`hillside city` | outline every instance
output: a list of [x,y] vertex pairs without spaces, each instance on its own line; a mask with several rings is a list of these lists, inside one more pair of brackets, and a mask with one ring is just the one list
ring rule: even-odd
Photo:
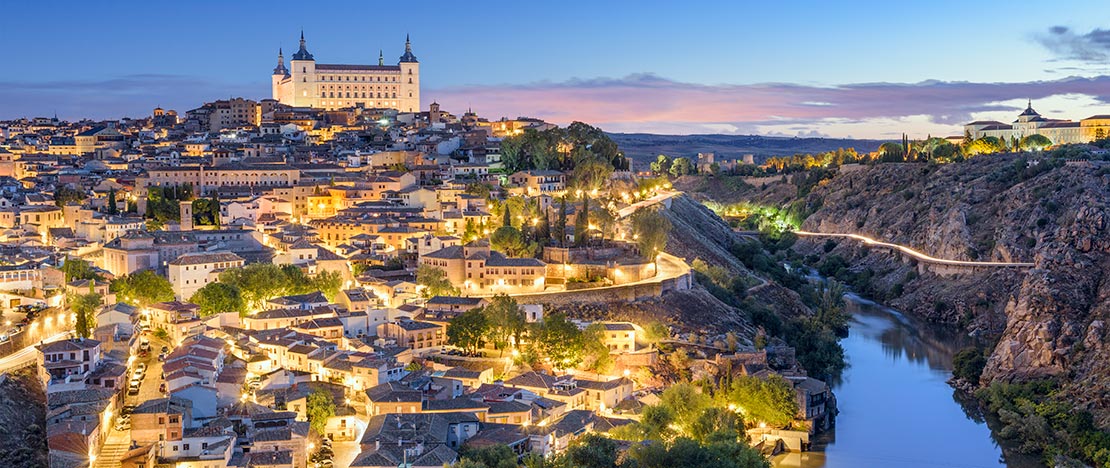
[[[460,463],[460,453],[487,453],[516,461],[550,458],[588,435],[644,429],[645,410],[677,398],[660,369],[681,367],[690,382],[708,376],[753,380],[777,391],[775,411],[747,409],[742,396],[728,407],[746,420],[746,440],[758,450],[805,449],[811,433],[827,426],[834,402],[828,386],[791,363],[791,348],[757,346],[731,335],[691,340],[692,326],[567,316],[551,307],[608,296],[634,300],[692,287],[688,260],[664,252],[670,223],[658,213],[676,194],[667,177],[636,171],[601,131],[579,122],[563,129],[537,119],[486,120],[469,111],[457,117],[434,103],[420,113],[361,107],[330,109],[288,106],[272,100],[229,99],[211,102],[182,114],[158,108],[145,118],[72,122],[40,117],[0,123],[0,287],[7,327],[0,337],[0,371],[32,369],[45,389],[50,466],[134,467],[438,467]],[[707,154],[697,160],[677,159],[670,172],[722,165]]]

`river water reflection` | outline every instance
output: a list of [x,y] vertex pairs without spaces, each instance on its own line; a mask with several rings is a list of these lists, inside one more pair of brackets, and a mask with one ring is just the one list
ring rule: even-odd
[[1040,466],[1034,461],[1013,458],[1005,460],[986,423],[973,405],[961,404],[957,393],[945,382],[950,375],[953,354],[972,343],[970,338],[915,321],[895,311],[853,295],[846,295],[846,309],[853,317],[849,336],[842,341],[849,365],[839,382],[832,383],[840,411],[833,430],[817,439],[811,452],[780,455],[773,460],[775,467],[833,468],[856,467],[957,467]]

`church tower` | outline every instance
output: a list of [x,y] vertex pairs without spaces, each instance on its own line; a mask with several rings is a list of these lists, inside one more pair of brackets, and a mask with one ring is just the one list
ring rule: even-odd
[[428,119],[429,125],[433,125],[442,121],[442,114],[440,109],[440,105],[436,102],[434,100],[429,109]]
[[300,38],[299,50],[292,56],[291,65],[292,90],[293,95],[291,100],[294,106],[314,106],[316,102],[316,65],[313,55],[307,51],[304,35],[302,30]]
[[277,66],[274,68],[272,76],[272,97],[280,102],[283,98],[281,90],[281,83],[284,79],[289,78],[289,72],[284,63],[284,59],[282,49],[279,47],[278,61]]
[[420,102],[419,63],[412,51],[411,43],[408,35],[406,35],[405,52],[399,59],[399,65],[401,72],[400,98],[398,104],[399,111],[404,112],[417,112],[421,109]]

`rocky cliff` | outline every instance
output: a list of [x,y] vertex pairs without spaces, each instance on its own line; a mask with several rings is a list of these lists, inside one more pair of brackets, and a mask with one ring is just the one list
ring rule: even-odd
[[811,212],[802,229],[810,231],[863,234],[874,238],[906,245],[936,257],[961,260],[1034,262],[1036,267],[1022,271],[994,269],[942,277],[928,272],[918,274],[914,262],[885,250],[868,249],[853,241],[802,240],[798,247],[806,253],[840,255],[849,259],[854,271],[868,270],[874,291],[891,305],[938,322],[949,323],[996,342],[983,375],[983,381],[1030,379],[1045,376],[1059,376],[1076,400],[1096,414],[1104,428],[1110,420],[1110,365],[1106,323],[1110,309],[1110,283],[1105,273],[1110,265],[1110,169],[1091,165],[1068,165],[1030,155],[980,157],[952,165],[884,164],[843,172],[813,188],[803,201]]

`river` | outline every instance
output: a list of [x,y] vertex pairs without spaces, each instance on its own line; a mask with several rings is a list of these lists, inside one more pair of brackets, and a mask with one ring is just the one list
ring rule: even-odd
[[833,386],[840,412],[833,429],[816,438],[811,452],[783,454],[773,459],[774,466],[784,468],[900,467],[913,468],[956,467],[1041,466],[1036,460],[1013,456],[1004,459],[1002,450],[974,403],[966,404],[946,381],[951,373],[953,354],[971,343],[970,338],[916,321],[893,310],[850,294],[845,296],[846,310],[853,315],[849,336],[841,341],[849,366]]

